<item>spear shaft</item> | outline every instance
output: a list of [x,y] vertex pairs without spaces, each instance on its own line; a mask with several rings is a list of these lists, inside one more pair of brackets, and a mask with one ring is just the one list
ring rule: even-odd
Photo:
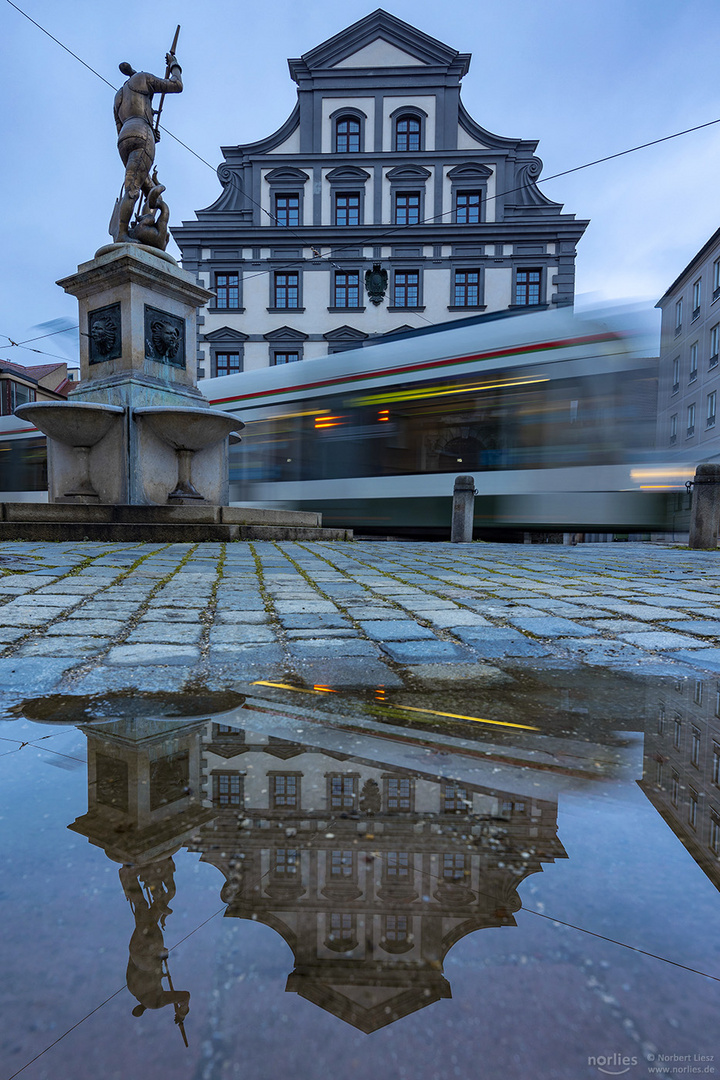
[[[164,91],[161,95],[158,109],[156,113],[156,118],[154,132],[157,141],[159,131],[160,115],[163,107],[165,96],[166,96]],[[174,37],[170,51],[170,55],[174,56],[178,41],[180,29],[180,25],[178,24]],[[169,79],[171,72],[171,68],[169,64],[166,67],[165,79]]]

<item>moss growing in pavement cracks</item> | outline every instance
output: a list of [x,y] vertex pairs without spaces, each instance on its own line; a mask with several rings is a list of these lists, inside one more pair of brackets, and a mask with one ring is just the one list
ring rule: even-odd
[[224,575],[224,571],[227,555],[227,543],[221,543],[216,570],[216,575],[211,588],[210,598],[206,607],[199,615],[199,620],[203,624],[203,628],[199,645],[202,660],[206,661],[209,650],[209,636],[216,612],[218,591]]

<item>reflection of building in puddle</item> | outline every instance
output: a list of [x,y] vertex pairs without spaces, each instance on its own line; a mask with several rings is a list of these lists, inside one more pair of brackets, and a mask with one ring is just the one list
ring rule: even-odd
[[684,680],[664,687],[656,715],[647,723],[644,744],[643,778],[638,785],[711,881],[720,889],[720,680],[706,678],[697,680]]
[[166,919],[173,912],[170,903],[175,893],[173,856],[191,834],[213,816],[200,801],[200,735],[205,722],[179,725],[142,719],[122,721],[84,728],[88,743],[88,812],[68,827],[104,849],[109,858],[121,863],[120,880],[136,921],[130,942],[126,985],[139,1002],[132,1014],[139,1017],[147,1009],[158,1009],[171,1004],[184,1037],[183,1021],[189,1010],[190,992],[173,988],[163,936]]
[[521,903],[516,890],[524,878],[566,853],[557,837],[557,801],[532,797],[529,779],[522,796],[453,778],[456,755],[443,759],[444,777],[308,746],[213,723],[204,746],[206,792],[217,814],[188,845],[221,869],[227,880],[221,892],[230,916],[257,919],[278,931],[293,950],[296,962],[286,987],[368,1033],[451,993],[441,969],[446,952],[465,935],[481,928],[512,926]]

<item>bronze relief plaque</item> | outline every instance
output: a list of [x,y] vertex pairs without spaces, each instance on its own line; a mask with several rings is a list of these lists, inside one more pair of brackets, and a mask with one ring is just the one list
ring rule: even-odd
[[145,358],[180,368],[186,368],[185,349],[185,321],[181,318],[145,304]]
[[89,361],[90,365],[120,358],[122,354],[121,321],[121,303],[115,303],[88,313],[88,327]]

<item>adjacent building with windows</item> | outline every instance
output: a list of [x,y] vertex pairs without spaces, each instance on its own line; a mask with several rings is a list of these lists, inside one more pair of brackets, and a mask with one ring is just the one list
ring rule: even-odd
[[[224,162],[217,171],[223,190],[216,202],[172,232],[182,252],[183,266],[216,293],[200,327],[201,372],[209,377],[320,356],[359,346],[381,335],[487,311],[573,304],[575,248],[587,225],[547,198],[537,185],[543,163],[535,156],[536,141],[492,135],[468,114],[460,98],[460,85],[471,59],[380,9],[288,64],[298,88],[298,104],[278,132],[252,144],[223,147]],[[366,287],[367,272],[373,274],[370,293]]]
[[718,229],[688,264],[656,305],[662,311],[662,325],[659,370],[657,448],[670,452],[691,467],[701,462],[719,459],[720,442],[717,419],[720,364],[720,229]]

